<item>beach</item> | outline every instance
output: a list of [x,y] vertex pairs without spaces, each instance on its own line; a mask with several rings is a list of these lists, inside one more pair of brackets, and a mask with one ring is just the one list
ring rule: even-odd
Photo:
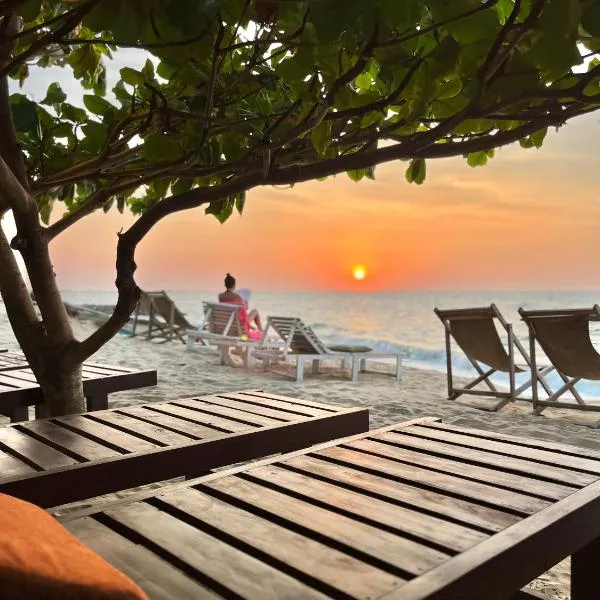
[[[325,365],[320,374],[314,376],[307,367],[304,382],[299,384],[294,381],[295,369],[290,365],[277,367],[276,371],[264,372],[258,364],[250,371],[219,364],[219,357],[215,349],[202,347],[190,352],[179,340],[163,343],[120,335],[107,343],[91,360],[104,363],[139,368],[156,368],[158,372],[158,386],[115,393],[109,397],[110,407],[171,400],[191,396],[246,389],[259,389],[283,395],[343,406],[361,406],[369,408],[371,429],[421,416],[437,416],[447,423],[527,437],[561,442],[600,450],[600,432],[590,427],[600,415],[561,410],[549,410],[541,416],[532,416],[530,404],[520,402],[509,405],[495,414],[473,407],[483,402],[477,398],[455,401],[446,398],[446,381],[444,373],[405,367],[400,385],[389,375],[392,366],[375,363],[380,373],[361,373],[358,383],[351,383],[348,372],[342,372],[338,367]],[[569,599],[569,560],[557,566],[533,583],[532,587],[556,600]],[[79,339],[86,337],[93,329],[92,323],[74,319],[74,328]],[[1,332],[5,341],[9,337],[5,322]]]

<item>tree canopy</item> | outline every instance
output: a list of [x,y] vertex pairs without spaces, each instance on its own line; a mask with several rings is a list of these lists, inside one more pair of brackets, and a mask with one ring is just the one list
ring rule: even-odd
[[[118,236],[117,285],[121,297],[114,318],[86,347],[87,354],[118,329],[135,304],[134,257],[136,245],[157,222],[170,213],[200,206],[223,222],[236,210],[242,211],[247,190],[260,185],[289,184],[346,172],[354,181],[374,177],[376,164],[397,159],[405,160],[405,178],[420,185],[426,177],[426,159],[463,155],[471,166],[485,165],[497,148],[518,141],[525,147],[540,147],[548,129],[600,107],[600,0],[145,0],[141,2],[114,0],[0,0],[0,82],[8,76],[21,83],[29,77],[31,66],[67,68],[86,90],[82,106],[76,106],[56,82],[51,84],[40,103],[23,94],[0,91],[0,209],[17,208],[23,194],[34,201],[41,218],[45,244],[87,214],[113,206],[140,215],[132,227]],[[149,53],[143,69],[125,66],[113,90],[105,89],[111,57],[134,47]],[[19,233],[12,246],[21,250],[26,221],[17,219]],[[59,203],[65,215],[50,224],[51,210]]]

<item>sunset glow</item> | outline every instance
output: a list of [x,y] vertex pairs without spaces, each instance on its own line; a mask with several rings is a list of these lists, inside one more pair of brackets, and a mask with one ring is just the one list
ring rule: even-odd
[[[376,167],[376,181],[354,182],[344,175],[299,184],[290,189],[259,187],[249,191],[243,216],[235,214],[223,225],[200,209],[181,212],[162,220],[144,239],[136,251],[136,282],[144,289],[220,291],[225,273],[232,272],[240,286],[257,291],[356,291],[375,292],[392,290],[489,289],[588,289],[598,286],[597,257],[600,247],[600,205],[596,198],[598,179],[596,160],[600,147],[597,115],[577,119],[557,133],[550,132],[542,150],[524,150],[517,145],[500,150],[486,167],[472,169],[461,159],[428,160],[426,182],[420,187],[403,181],[406,164],[398,161]],[[101,211],[84,219],[51,242],[51,253],[61,289],[114,289],[117,232],[133,224],[132,216],[119,214],[115,209],[106,214]],[[363,280],[354,279],[357,256],[368,272]]]
[[352,272],[354,279],[358,281],[362,281],[366,276],[366,270],[364,266],[362,265],[357,265],[353,268],[353,272]]

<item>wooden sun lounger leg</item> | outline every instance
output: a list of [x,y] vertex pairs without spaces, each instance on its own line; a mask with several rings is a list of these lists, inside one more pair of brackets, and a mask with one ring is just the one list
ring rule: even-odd
[[314,359],[312,362],[312,373],[315,374],[319,374],[320,364],[320,360],[318,359]]
[[598,568],[598,556],[600,556],[600,538],[597,538],[576,553],[571,556],[571,600],[593,600],[599,597],[600,583],[600,571]]
[[94,394],[86,397],[87,404],[87,408],[88,412],[100,410],[104,410],[108,409],[108,392],[98,392]]
[[299,355],[296,358],[296,382],[299,383],[303,382],[304,370],[304,363],[305,359],[303,356]]
[[352,382],[357,382],[358,378],[358,375],[361,359],[355,356],[352,357],[352,361],[351,376]]
[[39,405],[35,405],[35,419],[40,419],[47,418],[50,416],[49,409],[47,404],[37,404]]
[[453,399],[457,396],[454,396],[453,378],[452,369],[451,346],[451,339],[450,330],[448,324],[444,322],[445,330],[446,353],[447,371],[447,378],[448,398]]
[[29,412],[27,406],[20,406],[22,407],[17,407],[12,410],[10,416],[10,422],[13,423],[25,421],[29,421]]

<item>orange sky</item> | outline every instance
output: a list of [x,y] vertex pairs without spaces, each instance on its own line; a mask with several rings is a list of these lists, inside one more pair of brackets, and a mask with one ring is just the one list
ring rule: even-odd
[[[355,183],[344,175],[324,182],[310,182],[287,189],[261,188],[250,192],[243,217],[235,215],[223,226],[200,209],[165,218],[146,238],[138,251],[138,283],[145,288],[186,289],[218,289],[227,270],[237,277],[238,285],[264,291],[293,290],[509,289],[596,288],[600,247],[600,204],[595,200],[599,175],[597,135],[600,114],[585,117],[548,136],[542,150],[504,149],[484,168],[470,169],[461,158],[428,162],[428,176],[424,186],[409,185],[404,178],[405,163],[394,163],[377,168],[377,181]],[[90,216],[53,242],[52,253],[62,289],[112,289],[116,231],[131,221],[115,212]],[[350,272],[357,262],[365,265],[369,274],[363,282],[352,281]]]
[[[352,182],[345,174],[324,182],[310,182],[287,189],[262,188],[250,192],[243,218],[236,214],[223,226],[201,209],[171,216],[159,224],[138,248],[138,284],[146,288],[219,290],[227,270],[237,277],[239,286],[261,291],[310,290],[497,289],[586,289],[599,287],[600,209],[596,196],[600,175],[599,112],[569,123],[557,133],[550,132],[542,149],[524,150],[517,146],[501,150],[486,167],[472,169],[460,158],[427,162],[427,180],[422,187],[406,183],[404,174],[407,163],[395,163],[377,167],[377,181]],[[57,276],[63,290],[113,290],[116,232],[132,220],[114,211],[86,218],[52,242],[52,253]],[[65,69],[32,70],[33,74],[23,90],[39,101],[51,81],[58,79],[73,103],[81,93]],[[121,65],[145,61],[146,54],[122,50],[108,68],[109,90]],[[352,281],[351,268],[361,262],[369,273],[363,282]]]

